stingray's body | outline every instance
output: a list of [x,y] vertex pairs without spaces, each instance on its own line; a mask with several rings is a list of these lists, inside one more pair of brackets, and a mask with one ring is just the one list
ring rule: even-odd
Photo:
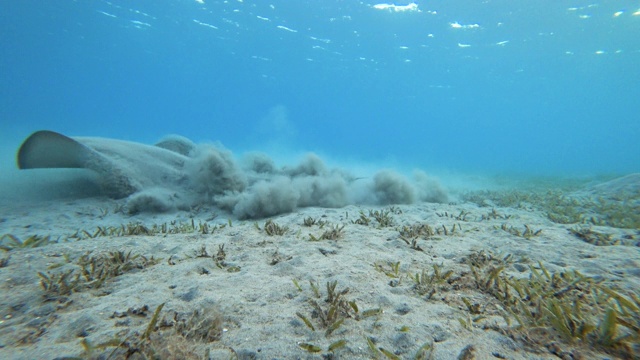
[[182,185],[187,181],[183,169],[189,158],[187,154],[191,144],[178,138],[167,140],[155,145],[149,145],[119,140],[89,137],[70,137],[51,131],[36,131],[25,140],[18,151],[17,161],[19,169],[50,168],[85,168],[97,172],[101,187],[106,195],[115,198],[122,198],[151,187],[159,187],[169,189]]

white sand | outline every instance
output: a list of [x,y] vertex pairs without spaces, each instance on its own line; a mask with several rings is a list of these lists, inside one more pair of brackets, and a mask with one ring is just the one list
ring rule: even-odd
[[[403,359],[411,359],[423,344],[434,341],[433,359],[455,359],[471,344],[477,359],[558,359],[543,345],[531,347],[496,330],[508,328],[500,313],[498,300],[470,286],[440,286],[431,298],[417,294],[407,274],[432,273],[434,263],[459,275],[470,273],[462,259],[480,251],[501,258],[511,253],[517,260],[504,271],[519,278],[529,275],[528,265],[542,261],[552,273],[577,269],[584,274],[615,281],[622,289],[640,289],[640,252],[633,246],[594,246],[579,239],[567,230],[575,226],[555,224],[540,212],[496,207],[496,211],[511,218],[480,221],[492,208],[466,204],[423,204],[395,207],[394,226],[383,228],[353,224],[360,210],[384,210],[390,207],[349,206],[341,209],[308,208],[273,218],[276,223],[290,228],[284,236],[268,236],[250,221],[237,222],[207,235],[197,233],[150,236],[98,237],[0,253],[1,257],[11,256],[7,267],[0,268],[0,359],[44,359],[83,355],[82,337],[97,345],[114,337],[134,339],[133,332],[144,333],[156,306],[165,303],[161,316],[169,319],[173,313],[188,314],[197,309],[213,309],[221,315],[223,331],[218,341],[189,343],[201,357],[207,347],[212,359],[227,359],[234,350],[240,359],[318,359],[324,358],[373,359],[366,338]],[[181,212],[168,215],[127,215],[112,212],[121,202],[103,199],[1,204],[0,234],[12,234],[22,239],[34,234],[65,238],[82,228],[92,233],[99,226],[114,226],[139,221],[148,226],[176,220],[227,224],[226,214],[212,220],[214,209],[201,209],[196,213]],[[158,264],[130,271],[107,281],[101,288],[78,291],[55,301],[45,301],[38,272],[57,274],[77,268],[76,260],[90,250],[93,255],[120,250],[162,259]],[[349,318],[327,338],[319,318],[313,318],[312,299],[326,309],[326,282],[337,281],[337,291],[349,287],[345,298],[356,303],[360,310],[382,308],[383,314],[358,320]],[[400,238],[397,228],[418,223],[450,228],[459,223],[462,228],[452,235],[441,235],[417,241],[423,252],[414,250]],[[302,226],[306,216],[344,226],[344,234],[339,240],[310,241],[309,233],[319,237],[326,228]],[[556,341],[560,349],[586,358],[615,358],[583,344]],[[459,320],[471,317],[461,297],[482,305],[486,318],[465,329]],[[524,230],[524,224],[543,233],[528,240],[498,229],[504,223]],[[193,257],[204,245],[209,255],[215,255],[222,244],[226,253],[226,268],[219,268],[211,258]],[[390,263],[399,262],[400,282],[375,268],[376,263],[391,271]],[[148,305],[146,316],[111,316]],[[323,351],[314,355],[297,346],[300,342],[318,345]],[[328,346],[343,338],[347,344],[329,357]],[[151,335],[170,341],[173,329],[167,327]],[[321,298],[315,297],[308,281],[319,283]],[[469,213],[465,222],[440,214],[457,215],[462,211]],[[295,313],[301,313],[310,320],[316,330],[309,329]],[[63,262],[63,266],[48,271],[48,265]],[[239,272],[227,272],[233,266],[241,267]],[[604,229],[622,235],[624,230]],[[295,278],[303,291],[293,284]],[[107,356],[113,347],[104,350]]]

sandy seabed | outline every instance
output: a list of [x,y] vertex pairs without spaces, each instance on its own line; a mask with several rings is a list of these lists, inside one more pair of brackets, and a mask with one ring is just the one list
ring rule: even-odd
[[[377,207],[351,205],[340,209],[308,208],[269,219],[286,230],[284,235],[268,235],[266,219],[254,221],[231,221],[209,208],[163,215],[144,214],[130,215],[119,212],[122,202],[102,198],[2,204],[1,234],[11,234],[22,241],[35,234],[51,236],[49,244],[33,248],[14,248],[0,253],[4,262],[0,270],[0,359],[143,358],[155,355],[166,358],[255,359],[416,359],[614,359],[617,355],[583,340],[568,341],[551,328],[520,328],[501,301],[473,277],[470,264],[492,270],[504,265],[500,276],[529,279],[532,269],[560,274],[577,270],[585,276],[614,283],[622,293],[638,292],[640,280],[640,248],[635,245],[597,246],[583,241],[569,231],[576,226],[552,223],[543,212],[534,209],[481,206],[472,203],[424,204]],[[149,229],[166,223],[165,233],[124,235],[115,229],[138,223]],[[603,228],[621,239],[637,236],[637,231]],[[391,224],[379,224],[375,212],[390,219]],[[401,232],[412,228],[419,233],[414,237]],[[424,275],[421,287],[416,283],[416,274]],[[536,235],[517,236],[524,233],[527,227]],[[318,222],[307,227],[305,219]],[[5,235],[2,245],[13,241]],[[333,291],[328,291],[327,284],[335,283]],[[164,303],[156,318],[153,313]]]

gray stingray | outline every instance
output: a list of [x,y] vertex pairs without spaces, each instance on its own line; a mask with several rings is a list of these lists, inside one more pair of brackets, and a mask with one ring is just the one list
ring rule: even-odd
[[188,139],[176,136],[166,139],[155,145],[148,145],[126,141],[94,137],[68,137],[56,132],[43,130],[35,132],[26,139],[18,150],[17,161],[19,169],[50,168],[86,168],[96,172],[101,186],[105,194],[114,198],[123,198],[140,191],[155,187],[173,189],[185,186],[189,180],[184,170],[185,164],[190,160],[189,154],[194,146]]

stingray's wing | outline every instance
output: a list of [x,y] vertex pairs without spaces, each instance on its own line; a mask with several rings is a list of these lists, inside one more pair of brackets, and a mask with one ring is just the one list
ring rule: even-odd
[[35,132],[26,139],[18,150],[17,159],[19,169],[50,168],[82,168],[86,167],[87,159],[92,156],[93,150],[71,138],[52,131],[43,130]]
[[177,135],[169,135],[162,139],[162,140],[155,144],[155,146],[169,150],[184,156],[189,156],[194,150],[196,146],[193,142],[185,137]]
[[111,197],[118,198],[125,197],[141,189],[139,182],[128,173],[118,161],[74,139],[52,131],[43,130],[35,132],[25,140],[18,151],[17,158],[18,168],[23,169],[52,168],[84,168],[92,170],[99,174],[99,182],[105,194]]

